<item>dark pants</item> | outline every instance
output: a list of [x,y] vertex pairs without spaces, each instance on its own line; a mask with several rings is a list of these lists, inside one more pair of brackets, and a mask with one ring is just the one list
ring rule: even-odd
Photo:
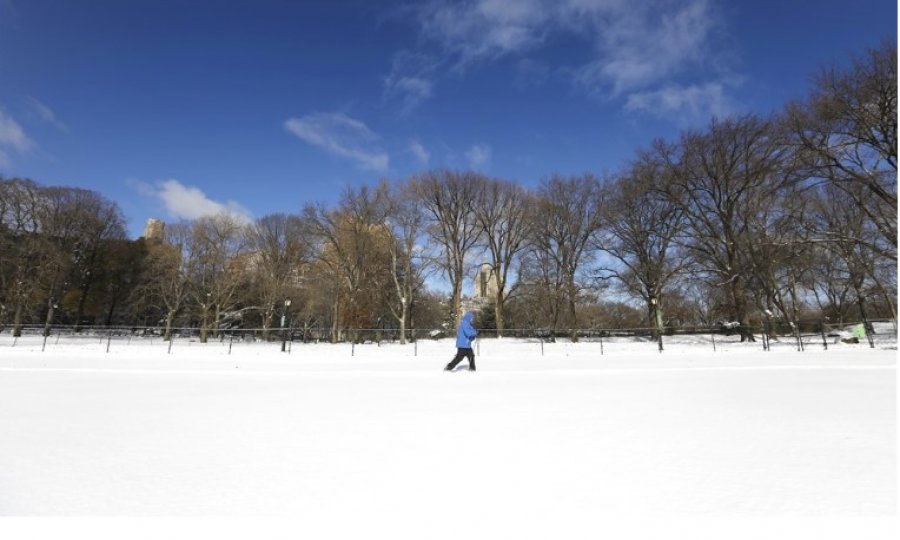
[[447,365],[446,369],[452,370],[461,362],[463,358],[467,358],[469,363],[469,370],[475,370],[475,357],[474,352],[472,348],[458,348],[457,353],[453,360]]

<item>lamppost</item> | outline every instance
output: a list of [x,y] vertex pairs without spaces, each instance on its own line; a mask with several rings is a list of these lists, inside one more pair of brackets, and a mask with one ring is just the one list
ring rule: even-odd
[[282,342],[281,347],[281,351],[284,352],[286,351],[286,337],[285,326],[286,318],[288,310],[291,304],[291,300],[289,298],[284,300],[284,309],[282,314],[280,323],[281,323]]

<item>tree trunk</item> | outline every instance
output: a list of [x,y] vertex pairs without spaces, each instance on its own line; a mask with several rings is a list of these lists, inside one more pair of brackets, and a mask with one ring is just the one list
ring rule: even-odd
[[200,343],[207,343],[208,337],[208,308],[204,305],[202,313],[202,318],[200,332]]
[[743,286],[743,281],[738,277],[732,280],[732,295],[734,302],[736,319],[739,324],[739,329],[741,337],[741,342],[747,341],[752,342],[756,341],[749,323],[749,316],[745,292]]
[[455,268],[455,274],[452,285],[452,291],[451,306],[453,313],[454,328],[457,328],[461,323],[463,314],[461,312],[461,297],[463,269],[461,268]]
[[23,313],[23,302],[17,302],[16,308],[14,313],[13,324],[13,337],[21,337],[22,333],[23,323],[22,325]]
[[44,337],[48,337],[50,334],[50,330],[52,321],[54,314],[54,302],[52,298],[48,301],[48,308],[43,334]]
[[854,279],[853,285],[857,295],[857,301],[865,334],[871,348],[874,348],[874,342],[869,330],[869,326],[868,317],[864,297],[861,293],[861,283],[857,283]]
[[576,298],[577,294],[574,280],[574,276],[570,276],[567,288],[569,319],[571,327],[571,342],[578,342],[579,340],[577,332],[576,306]]
[[264,311],[262,323],[262,336],[263,341],[268,341],[270,336],[270,330],[274,316],[274,312],[271,308]]
[[111,326],[115,311],[116,306],[118,298],[118,287],[113,287],[111,296],[109,309],[107,315],[106,322],[106,326]]
[[647,303],[648,317],[648,325],[651,330],[651,339],[658,339],[658,331],[656,323],[657,318],[656,315],[656,305],[654,301],[655,297],[651,295]]
[[401,301],[401,314],[399,319],[400,333],[400,344],[404,346],[407,342],[406,335],[406,323],[408,316],[409,309],[408,305],[408,301],[405,297]]
[[76,313],[75,323],[74,326],[74,330],[76,333],[80,332],[80,328],[82,320],[84,316],[84,310],[88,293],[89,284],[83,285],[80,296]]
[[339,306],[336,301],[333,307],[333,319],[331,333],[331,343],[336,343],[340,340],[339,329]]
[[166,317],[164,335],[164,341],[170,341],[172,336],[172,327],[175,315],[175,310],[169,310]]
[[495,300],[495,317],[497,337],[502,339],[505,328],[505,322],[503,314],[505,299],[503,291],[498,286],[498,289]]

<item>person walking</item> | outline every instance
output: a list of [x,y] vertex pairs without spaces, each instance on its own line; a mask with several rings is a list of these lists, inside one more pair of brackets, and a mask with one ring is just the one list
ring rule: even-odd
[[472,324],[475,313],[470,311],[465,314],[458,328],[456,344],[457,348],[457,353],[453,360],[445,367],[445,371],[453,371],[456,366],[461,362],[463,358],[467,358],[469,363],[469,371],[476,371],[474,350],[472,348],[472,341],[477,337],[477,332]]

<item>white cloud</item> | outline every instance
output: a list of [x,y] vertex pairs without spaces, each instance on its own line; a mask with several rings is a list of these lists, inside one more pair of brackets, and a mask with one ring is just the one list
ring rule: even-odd
[[424,146],[420,142],[416,140],[412,140],[409,145],[409,150],[416,158],[422,165],[428,165],[430,158],[430,154]]
[[656,0],[621,9],[605,6],[598,13],[606,13],[609,18],[587,18],[592,21],[591,29],[597,37],[595,59],[576,69],[576,82],[590,92],[616,96],[629,91],[645,88],[664,80],[693,66],[701,65],[709,53],[706,49],[716,19],[708,0],[690,0],[686,2],[668,2]]
[[36,145],[26,134],[22,128],[15,120],[0,109],[0,145],[5,151],[6,160],[9,161],[9,151],[11,150],[20,153],[26,153],[33,149]]
[[522,53],[542,47],[551,35],[566,34],[580,36],[592,51],[593,59],[578,68],[580,82],[607,85],[618,91],[666,76],[669,72],[702,55],[702,47],[708,40],[717,16],[708,0],[652,0],[640,2],[616,0],[468,0],[463,2],[451,0],[433,0],[413,10],[422,40],[437,44],[445,55],[454,56],[459,66],[480,60],[490,60],[507,54]]
[[29,97],[28,99],[32,109],[42,121],[51,125],[52,125],[61,131],[68,133],[69,129],[67,125],[58,119],[58,118],[52,109],[45,104],[33,97]]
[[423,102],[431,97],[434,83],[430,80],[421,77],[411,76],[405,76],[397,79],[391,83],[390,92],[402,96],[402,101],[401,114],[407,114]]
[[199,188],[185,185],[173,178],[159,183],[154,186],[140,182],[132,182],[142,194],[152,196],[160,200],[164,205],[169,214],[174,218],[191,220],[225,213],[231,215],[245,223],[249,223],[252,219],[251,212],[235,201],[218,202],[210,198]]
[[[412,14],[424,48],[430,48],[437,64],[464,68],[475,62],[485,62],[512,55],[519,55],[520,84],[540,80],[528,68],[542,65],[525,55],[543,48],[553,39],[563,37],[575,43],[582,42],[585,61],[578,64],[547,66],[546,73],[567,74],[569,81],[587,94],[605,99],[628,99],[631,94],[658,91],[676,79],[697,78],[723,78],[721,67],[713,59],[723,50],[717,40],[721,16],[713,0],[647,0],[640,2],[623,0],[430,0],[406,12]],[[428,79],[428,91],[416,93],[411,83],[410,95],[419,97],[419,103],[431,95],[437,76],[432,74]],[[402,78],[393,73],[390,78],[399,88]]]
[[492,150],[490,146],[485,144],[476,144],[469,148],[465,153],[465,154],[470,166],[474,169],[483,169],[490,166],[492,158]]
[[380,138],[362,122],[340,113],[313,113],[300,118],[289,118],[284,125],[285,129],[307,143],[339,157],[352,160],[360,169],[386,173],[389,165],[389,156],[377,148],[376,141]]
[[435,71],[438,65],[434,58],[427,55],[414,53],[407,51],[401,51],[394,56],[391,73],[384,80],[385,99],[398,100],[401,106],[401,114],[407,114],[431,97],[433,93]]
[[625,106],[627,110],[644,112],[661,117],[667,117],[676,116],[686,123],[705,122],[714,116],[721,117],[727,116],[735,111],[727,96],[723,84],[718,82],[705,83],[707,84],[684,86],[670,85],[659,90],[633,94],[629,96]]
[[510,53],[534,48],[544,40],[546,24],[550,13],[547,8],[554,4],[543,0],[473,0],[465,2],[449,1],[437,1],[426,3],[416,10],[417,21],[422,37],[438,42],[442,48],[457,58],[458,66],[463,67],[471,62],[498,57]]

